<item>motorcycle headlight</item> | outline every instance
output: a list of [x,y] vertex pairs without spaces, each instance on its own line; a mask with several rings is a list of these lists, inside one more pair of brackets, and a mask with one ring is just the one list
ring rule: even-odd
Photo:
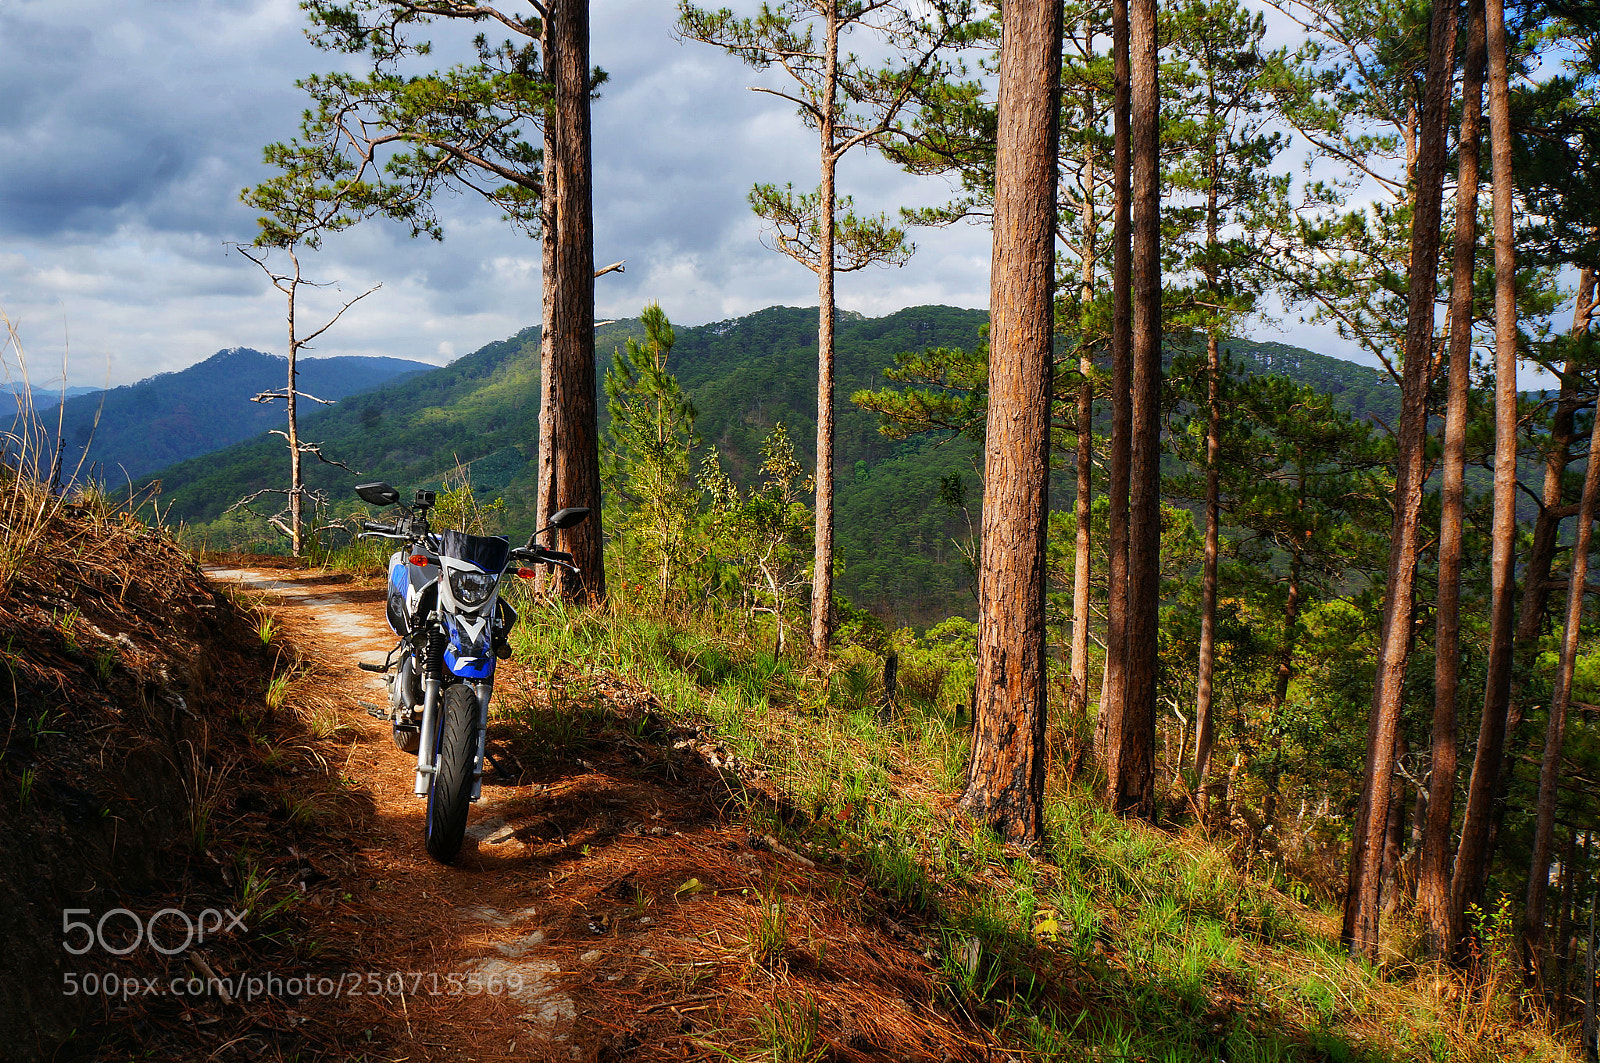
[[495,576],[467,571],[455,571],[450,574],[451,589],[454,596],[462,605],[473,606],[481,605],[488,599],[496,584]]

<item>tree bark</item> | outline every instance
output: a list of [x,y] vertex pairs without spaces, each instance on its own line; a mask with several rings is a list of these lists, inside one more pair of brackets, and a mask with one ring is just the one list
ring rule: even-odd
[[973,751],[961,807],[1010,840],[1029,845],[1043,836],[1043,783],[1046,765],[1045,548],[1051,411],[1055,208],[1062,20],[1061,0],[1011,0],[1003,10],[991,286],[991,371],[986,433],[979,602],[979,636]]
[[1156,8],[1154,0],[1132,0],[1129,7],[1131,198],[1131,333],[1132,391],[1130,434],[1127,588],[1119,742],[1108,746],[1110,804],[1114,810],[1148,818],[1154,814],[1154,748],[1156,717],[1157,629],[1159,599],[1160,524],[1159,469],[1161,451],[1159,428],[1161,375],[1160,202]]
[[[1269,720],[1276,722],[1287,700],[1288,691],[1293,672],[1293,661],[1301,593],[1300,581],[1303,561],[1298,545],[1292,552],[1284,615],[1283,644],[1280,649],[1272,699],[1269,708]],[[1264,829],[1271,829],[1275,822],[1281,772],[1282,728],[1275,728],[1274,752],[1262,814]],[[1304,473],[1302,469],[1301,492],[1297,505],[1303,509],[1306,489]]]
[[[541,208],[541,298],[539,442],[534,522],[535,529],[543,529],[559,506],[556,491],[557,415],[559,400],[555,390],[555,360],[554,356],[556,292],[559,282],[557,263],[559,252],[557,199],[559,195],[554,162],[561,151],[556,139],[557,122],[553,104],[546,110],[543,131],[544,165],[544,193]],[[551,20],[546,17],[541,26],[541,48],[547,77],[551,76],[556,62],[551,34]],[[551,581],[551,569],[537,565],[534,585],[536,593],[544,593]]]
[[1459,138],[1456,225],[1451,284],[1448,384],[1441,473],[1442,477],[1436,613],[1435,691],[1427,810],[1419,859],[1418,904],[1431,956],[1445,959],[1454,948],[1450,895],[1450,848],[1458,754],[1460,579],[1463,552],[1465,440],[1472,351],[1474,270],[1477,240],[1478,152],[1484,68],[1484,32],[1482,0],[1471,0],[1463,76],[1461,133]]
[[[1386,914],[1392,913],[1398,908],[1397,889],[1400,872],[1405,806],[1406,785],[1403,781],[1391,789],[1390,801],[1386,817],[1385,843],[1381,875],[1382,910]],[[1398,741],[1395,755],[1397,760],[1406,753],[1406,744],[1402,733]]]
[[1107,779],[1108,798],[1122,736],[1125,696],[1129,497],[1132,409],[1132,350],[1131,341],[1132,295],[1129,31],[1128,0],[1112,0],[1114,93],[1113,232],[1111,363],[1111,433],[1108,458],[1108,571],[1106,652],[1101,701],[1095,732],[1095,755]]
[[1562,750],[1579,645],[1579,632],[1587,583],[1588,557],[1594,519],[1597,489],[1600,485],[1600,416],[1595,417],[1579,509],[1577,534],[1571,564],[1567,605],[1558,669],[1552,694],[1540,772],[1532,852],[1524,922],[1525,965],[1531,975],[1537,976],[1540,953],[1543,945],[1546,901]]
[[582,576],[563,576],[562,595],[570,600],[598,600],[606,596],[599,464],[594,331],[594,278],[588,0],[549,0],[550,37],[555,65],[555,140],[559,148],[553,167],[557,185],[555,293],[552,310],[551,387],[556,398],[554,434],[555,467],[553,477],[560,506],[588,506],[591,515],[584,523],[560,533],[563,548],[572,554]]
[[294,274],[288,289],[287,307],[288,341],[286,410],[287,414],[287,437],[291,463],[291,480],[288,500],[289,504],[292,556],[299,557],[302,552],[302,506],[303,478],[302,455],[299,441],[297,403],[297,358],[300,345],[297,334],[296,303],[297,291],[300,281],[300,269],[297,257],[291,248],[290,253]]
[[814,551],[810,628],[811,651],[815,657],[827,656],[832,628],[834,451],[835,199],[835,178],[837,162],[834,128],[836,110],[839,15],[837,0],[827,0],[824,89],[826,98],[818,126],[820,142],[820,204],[818,261],[819,319]]
[[[1596,898],[1597,890],[1591,877],[1588,927],[1585,944],[1585,980],[1583,1020],[1581,1030],[1581,1043],[1585,1058],[1590,1063],[1600,1060],[1600,1044],[1597,1044],[1595,1013],[1596,991],[1595,962]],[[1591,857],[1592,834],[1586,832],[1585,845],[1586,864],[1592,868]]]
[[1450,58],[1454,38],[1455,4],[1441,3],[1433,7],[1417,159],[1399,433],[1394,514],[1377,672],[1369,724],[1363,791],[1356,819],[1342,933],[1352,959],[1378,960],[1381,858],[1408,654],[1417,556],[1417,532],[1424,484],[1423,463],[1437,271],[1446,128],[1452,80]]
[[1220,360],[1218,339],[1213,330],[1207,341],[1207,409],[1205,523],[1202,574],[1201,624],[1197,671],[1196,731],[1195,773],[1200,815],[1205,816],[1205,795],[1214,738],[1213,701],[1213,680],[1220,522],[1220,416],[1219,393]]
[[1570,829],[1566,831],[1561,860],[1560,899],[1558,909],[1556,940],[1553,944],[1554,960],[1554,1004],[1558,1023],[1565,1022],[1568,1009],[1567,989],[1573,932],[1572,919],[1574,892],[1576,882],[1575,865],[1577,831]]
[[[1075,544],[1073,598],[1073,632],[1070,654],[1070,693],[1069,714],[1074,721],[1086,719],[1088,711],[1088,649],[1091,618],[1090,607],[1092,513],[1091,508],[1093,451],[1092,444],[1093,365],[1087,332],[1080,349],[1076,418],[1076,447]],[[1096,187],[1095,158],[1091,147],[1087,160],[1084,201],[1082,206],[1084,251],[1081,278],[1081,300],[1086,307],[1093,299],[1097,244],[1094,196]]]
[[1492,172],[1495,274],[1496,432],[1491,567],[1490,633],[1484,705],[1452,883],[1452,912],[1458,951],[1465,936],[1465,911],[1480,896],[1488,862],[1490,828],[1501,769],[1512,671],[1517,469],[1515,247],[1506,32],[1502,0],[1485,0]]

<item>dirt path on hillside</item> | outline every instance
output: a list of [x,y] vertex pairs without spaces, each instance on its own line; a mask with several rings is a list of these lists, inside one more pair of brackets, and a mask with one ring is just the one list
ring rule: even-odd
[[532,677],[511,661],[501,665],[494,698],[497,715],[538,712],[556,723],[548,747],[512,752],[517,730],[492,721],[489,747],[512,777],[485,778],[482,802],[472,807],[464,849],[452,868],[433,863],[423,847],[423,802],[411,793],[415,758],[393,747],[388,724],[365,711],[388,703],[383,678],[357,669],[356,661],[381,662],[394,642],[383,617],[382,580],[259,565],[207,569],[212,580],[264,595],[300,659],[300,680],[338,706],[344,778],[370,795],[376,807],[355,878],[335,874],[306,887],[325,896],[327,937],[364,961],[362,971],[336,972],[360,992],[299,1001],[309,1019],[349,1031],[367,1029],[393,1060],[672,1060],[728,1058],[724,1045],[764,1054],[758,1039],[776,1018],[802,1016],[830,1060],[944,1060],[989,1058],[987,1051],[937,1006],[931,935],[908,929],[846,874],[821,867],[729,815],[761,798],[724,767],[728,752],[697,731],[665,726],[649,693],[608,677],[579,683],[587,710],[560,701],[560,677]]
[[383,618],[382,584],[295,570],[209,567],[208,577],[271,596],[274,613],[308,667],[307,677],[339,704],[347,732],[344,776],[371,795],[376,805],[370,846],[359,854],[365,867],[365,918],[353,909],[341,910],[333,928],[362,938],[369,968],[347,976],[365,1000],[340,1010],[359,1023],[396,1018],[420,1058],[588,1058],[595,1055],[562,972],[574,966],[573,948],[562,943],[557,915],[519,835],[538,816],[538,787],[509,787],[485,779],[482,801],[471,809],[467,839],[456,867],[442,867],[427,857],[422,844],[422,801],[410,793],[414,758],[393,747],[388,724],[365,711],[389,704],[383,677],[357,669],[357,661],[380,663],[395,642]]

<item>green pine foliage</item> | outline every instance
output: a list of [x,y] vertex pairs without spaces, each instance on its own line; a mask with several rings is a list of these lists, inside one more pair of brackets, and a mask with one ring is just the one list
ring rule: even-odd
[[694,424],[698,413],[666,366],[675,340],[673,329],[659,304],[650,304],[640,316],[646,335],[642,343],[631,337],[614,354],[614,364],[603,379],[609,422],[601,458],[602,482],[606,491],[606,524],[623,556],[636,559],[649,572],[659,598],[665,602],[674,585],[673,572],[689,564],[698,500],[691,473],[692,452],[701,444]]

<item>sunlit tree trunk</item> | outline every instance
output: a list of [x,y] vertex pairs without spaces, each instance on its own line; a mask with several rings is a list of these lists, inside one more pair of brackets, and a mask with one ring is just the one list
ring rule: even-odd
[[1423,463],[1439,237],[1445,145],[1452,82],[1451,65],[1456,5],[1435,4],[1430,25],[1429,54],[1418,143],[1403,372],[1394,515],[1376,679],[1371,708],[1362,795],[1355,824],[1342,934],[1353,959],[1377,960],[1380,910],[1381,861],[1408,654],[1417,558],[1417,532],[1424,486]]
[[594,280],[588,0],[551,0],[549,5],[550,37],[555,66],[555,140],[559,148],[553,167],[558,194],[555,213],[557,233],[555,296],[552,312],[551,385],[554,397],[555,494],[561,506],[587,506],[591,513],[585,522],[561,533],[562,548],[572,553],[583,575],[563,577],[562,594],[570,600],[597,599],[605,596],[594,345]]
[[1054,251],[1062,14],[1061,0],[1010,0],[1003,10],[991,283],[991,348],[979,586],[979,626],[973,750],[961,807],[1011,841],[1030,844],[1042,837],[1047,688],[1045,654],[1045,542],[1051,413]]
[[[541,309],[539,442],[535,506],[535,529],[542,529],[559,506],[555,493],[555,457],[557,450],[557,396],[554,389],[555,373],[554,357],[556,289],[559,282],[557,263],[559,251],[556,202],[559,195],[553,163],[560,152],[556,139],[557,125],[553,104],[546,111],[543,129],[544,169],[544,193],[541,205]],[[546,18],[541,27],[541,48],[547,76],[555,61],[551,36],[551,20]],[[550,568],[536,565],[535,589],[542,594],[551,578]]]
[[1451,837],[1458,758],[1458,724],[1460,592],[1464,514],[1464,453],[1472,352],[1474,271],[1477,240],[1478,151],[1484,57],[1483,0],[1471,0],[1463,76],[1461,130],[1458,149],[1458,175],[1450,308],[1449,370],[1441,472],[1442,479],[1435,630],[1435,682],[1427,811],[1419,857],[1418,906],[1426,931],[1430,956],[1445,958],[1453,948],[1450,884]]
[[1484,705],[1452,883],[1452,909],[1458,950],[1465,937],[1465,909],[1481,897],[1488,859],[1490,829],[1501,770],[1511,678],[1515,587],[1513,567],[1515,558],[1517,470],[1515,246],[1506,31],[1502,0],[1485,0],[1485,16],[1493,193],[1496,379],[1494,485],[1491,567],[1490,631]]
[[819,310],[819,347],[816,454],[814,564],[812,590],[810,639],[814,655],[827,654],[831,634],[833,570],[834,423],[835,215],[837,155],[834,134],[838,41],[838,4],[828,4],[824,82],[825,102],[818,127],[821,144],[818,258]]

